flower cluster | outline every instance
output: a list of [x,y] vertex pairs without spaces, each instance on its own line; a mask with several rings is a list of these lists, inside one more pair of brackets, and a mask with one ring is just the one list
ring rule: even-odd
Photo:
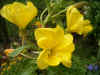
[[[56,25],[56,28],[46,28],[44,27],[43,29],[40,23],[38,23],[41,27],[36,29],[34,33],[35,33],[35,37],[37,41],[38,46],[43,49],[40,54],[38,58],[37,59],[37,64],[40,69],[44,69],[48,67],[49,66],[56,66],[60,64],[61,63],[65,66],[70,68],[72,64],[71,62],[72,62],[71,60],[73,51],[75,50],[75,46],[73,42],[73,34],[72,36],[71,32],[74,32],[80,35],[82,35],[86,36],[88,32],[92,31],[93,29],[92,25],[91,25],[89,20],[85,19],[87,20],[84,19],[84,15],[80,13],[80,11],[73,5],[71,6],[69,6],[66,13],[66,17],[67,27],[66,29],[67,31],[65,35],[64,29],[59,26],[61,25]],[[26,27],[29,23],[37,14],[37,9],[32,2],[28,1],[27,4],[28,5],[25,5],[19,2],[15,2],[11,4],[5,5],[0,11],[1,16],[5,18],[9,21],[15,24],[20,28],[18,29],[25,29]],[[8,56],[8,53],[13,52],[12,51],[12,50],[9,52],[10,51],[5,51]]]

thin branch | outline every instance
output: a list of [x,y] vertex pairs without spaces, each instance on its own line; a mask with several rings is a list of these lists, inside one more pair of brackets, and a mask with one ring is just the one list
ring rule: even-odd
[[40,17],[40,21],[42,25],[43,23],[43,19],[42,21],[44,13],[49,9],[45,8],[41,14]]
[[37,59],[30,56],[26,55],[22,53],[19,54],[23,56],[25,56],[23,57],[30,59],[34,59],[32,60]]

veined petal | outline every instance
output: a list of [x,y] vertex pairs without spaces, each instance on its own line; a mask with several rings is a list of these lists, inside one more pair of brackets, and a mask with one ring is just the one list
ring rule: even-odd
[[51,39],[53,38],[51,37],[53,37],[55,33],[55,29],[53,28],[39,28],[35,30],[35,34],[36,40],[38,40],[43,37],[47,37]]
[[8,20],[13,23],[14,16],[11,14],[14,14],[14,10],[12,9],[12,5],[10,4],[6,5],[0,10],[1,17],[2,16]]
[[60,57],[55,54],[57,53],[53,53],[49,52],[49,50],[44,49],[40,54],[37,60],[37,64],[40,69],[44,69],[48,67],[49,66],[56,66],[60,64],[61,60],[61,58],[58,58]]
[[40,69],[44,69],[48,67],[48,54],[47,50],[43,50],[40,54],[38,58],[37,59],[37,64]]
[[37,15],[37,8],[32,4],[33,3],[29,1],[28,0],[27,5],[23,5],[25,4],[19,2],[15,2],[12,4],[5,5],[1,10],[0,12],[2,16],[8,20],[9,21],[15,24],[20,28],[25,28],[30,21]]
[[72,32],[75,32],[79,34],[80,35],[85,34],[83,35],[87,35],[87,33],[93,30],[93,29],[92,25],[91,25],[89,20],[83,20],[85,21],[78,22],[78,23],[73,25],[70,29]]
[[66,67],[70,68],[72,64],[71,57],[72,59],[72,53],[66,53],[66,55],[63,55],[62,62],[62,64]]
[[55,45],[52,41],[51,39],[50,41],[50,39],[46,37],[43,37],[38,40],[37,41],[38,46],[41,48],[45,49],[53,47]]
[[[62,29],[59,27],[55,28],[40,28],[36,29],[35,34],[35,36],[39,46],[41,45],[41,48],[52,48],[56,46],[61,43],[64,38],[64,33],[63,29]],[[60,35],[60,36],[59,37],[59,35]],[[42,44],[39,44],[40,43]]]
[[67,15],[67,27],[69,31],[71,29],[69,28],[78,22],[83,20],[84,18],[82,14],[78,11],[78,9],[73,6],[70,6],[67,10],[66,17]]
[[75,47],[73,41],[73,36],[70,34],[66,34],[64,37],[64,39],[62,43],[60,45],[55,48],[54,52],[55,52],[59,53],[63,55],[63,53],[72,52],[74,51]]
[[58,24],[56,27],[56,31],[54,39],[55,37],[56,39],[56,43],[58,40],[60,44],[62,41],[63,39],[64,41],[64,31]]
[[37,41],[37,45],[38,44],[40,48],[46,48],[44,49],[48,48],[51,48],[55,46],[54,41],[55,41],[53,37],[55,36],[55,29],[53,28],[39,28],[37,29],[36,29],[35,33],[35,37]]
[[56,56],[50,56],[48,59],[48,64],[51,66],[56,66],[60,64],[61,60],[62,59]]
[[64,41],[67,41],[63,43],[69,44],[68,43],[70,44],[71,43],[73,42],[73,35],[72,35],[68,33],[64,35]]
[[59,65],[61,61],[61,57],[59,56],[57,52],[55,54],[53,50],[51,50],[49,55],[48,58],[48,64],[51,66],[55,66]]
[[92,31],[93,30],[93,26],[91,25],[89,20],[84,20],[84,24],[83,22],[84,26],[83,34],[86,35],[87,35],[87,33]]
[[71,57],[73,50],[74,52],[75,47],[73,41],[73,36],[70,34],[66,34],[64,37],[64,38],[63,42],[52,51],[54,53],[55,53],[58,58],[62,58],[61,59],[60,61],[67,67],[71,67]]

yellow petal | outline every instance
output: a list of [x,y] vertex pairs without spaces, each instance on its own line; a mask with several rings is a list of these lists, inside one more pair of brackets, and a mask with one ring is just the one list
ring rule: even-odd
[[[42,48],[52,48],[61,43],[61,42],[64,38],[64,33],[63,29],[62,29],[58,27],[56,28],[40,28],[36,29],[35,34],[35,36],[39,46]],[[60,36],[59,37],[59,35],[60,35]]]
[[58,57],[60,56],[58,56],[54,53],[49,52],[49,50],[43,50],[40,54],[37,60],[37,64],[40,69],[44,69],[48,67],[49,66],[56,66],[60,64],[61,60],[62,59]]
[[48,67],[48,52],[45,50],[43,50],[40,54],[38,58],[37,59],[37,64],[40,69],[44,69]]
[[25,5],[19,2],[15,2],[11,4],[6,5],[2,8],[0,12],[2,16],[8,20],[9,21],[15,24],[20,28],[25,28],[28,24],[37,14],[37,8],[32,4],[33,3],[29,1],[28,0],[27,5]]
[[66,53],[66,55],[63,55],[62,62],[62,64],[66,67],[70,68],[72,64],[71,57],[72,59],[72,53]]
[[92,31],[93,29],[92,25],[91,25],[89,20],[85,20],[84,23],[85,26],[84,27],[83,34],[86,35],[87,33]]
[[74,51],[75,47],[73,43],[73,36],[70,34],[66,34],[64,37],[64,39],[62,43],[58,46],[55,48],[55,54],[57,52],[63,55],[63,53],[72,52]]
[[66,34],[64,37],[64,39],[62,43],[60,45],[55,48],[56,49],[51,52],[55,53],[55,55],[59,58],[61,58],[60,62],[61,60],[62,62],[66,67],[71,67],[71,56],[72,52],[76,49],[75,48],[73,41],[73,36],[70,34]]
[[70,31],[70,27],[77,23],[78,22],[83,20],[84,19],[82,14],[73,6],[70,6],[67,10],[66,17],[67,15],[67,27]]
[[37,43],[39,47],[44,49],[53,47],[54,45],[52,41],[53,40],[48,39],[50,38],[43,37],[41,38],[37,41]]
[[55,29],[51,28],[38,28],[37,30],[36,28],[35,35],[36,39],[38,43],[36,44],[38,44],[40,48],[50,48],[54,46],[55,46],[53,39],[53,37],[55,34]]
[[63,39],[64,41],[64,31],[58,24],[56,27],[56,32],[54,38],[56,38],[56,43],[58,40],[60,44],[62,41]]
[[65,43],[69,45],[69,44],[73,43],[73,35],[68,33],[64,35],[64,42],[62,43]]
[[55,29],[53,28],[39,28],[35,30],[35,34],[36,40],[38,40],[43,37],[47,37],[51,39],[52,37],[53,35],[54,37]]
[[52,49],[50,53],[49,51],[48,60],[48,64],[51,66],[55,66],[59,65],[61,61],[61,58],[56,51],[56,54]]
[[61,60],[62,59],[56,56],[50,56],[48,59],[48,65],[52,66],[56,66],[60,64]]
[[91,25],[89,20],[85,20],[80,22],[79,22],[76,24],[75,24],[70,28],[72,32],[75,32],[79,34],[80,35],[84,34],[85,35],[89,32],[93,30],[93,29],[92,25]]

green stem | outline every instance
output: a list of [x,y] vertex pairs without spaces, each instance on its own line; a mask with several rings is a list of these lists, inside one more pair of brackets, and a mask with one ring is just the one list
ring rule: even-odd
[[22,40],[21,44],[22,42],[22,47],[24,45],[26,38],[25,34],[25,30],[21,29],[19,31],[19,36],[20,36]]
[[48,10],[49,13],[50,11],[50,6],[49,1],[51,0],[45,0],[45,3]]
[[24,44],[25,40],[25,36],[23,34],[22,39],[22,47]]
[[[44,26],[44,28],[47,23],[53,12],[52,10],[52,12],[48,14],[43,23]],[[54,15],[51,17],[53,18],[60,15],[62,13],[66,11],[66,7],[65,9]]]
[[44,26],[44,28],[47,23],[52,14],[52,12],[48,14],[43,23]]
[[46,7],[41,14],[40,17],[40,21],[42,25],[43,23],[43,19],[42,21],[44,13],[48,10],[47,9]]
[[[87,5],[87,2],[85,1],[80,2],[73,5],[76,7],[79,7],[83,5]],[[66,12],[67,8],[63,9],[65,10],[62,10],[58,13],[52,16],[52,18],[56,17],[65,12]]]
[[84,5],[88,5],[89,4],[85,1],[80,1],[82,2],[79,2],[73,5],[77,8],[79,8]]
[[65,9],[56,14],[51,17],[53,18],[59,16],[60,14],[65,12],[67,9],[66,7]]
[[35,58],[34,58],[25,54],[21,53],[19,54],[29,59],[37,59]]

